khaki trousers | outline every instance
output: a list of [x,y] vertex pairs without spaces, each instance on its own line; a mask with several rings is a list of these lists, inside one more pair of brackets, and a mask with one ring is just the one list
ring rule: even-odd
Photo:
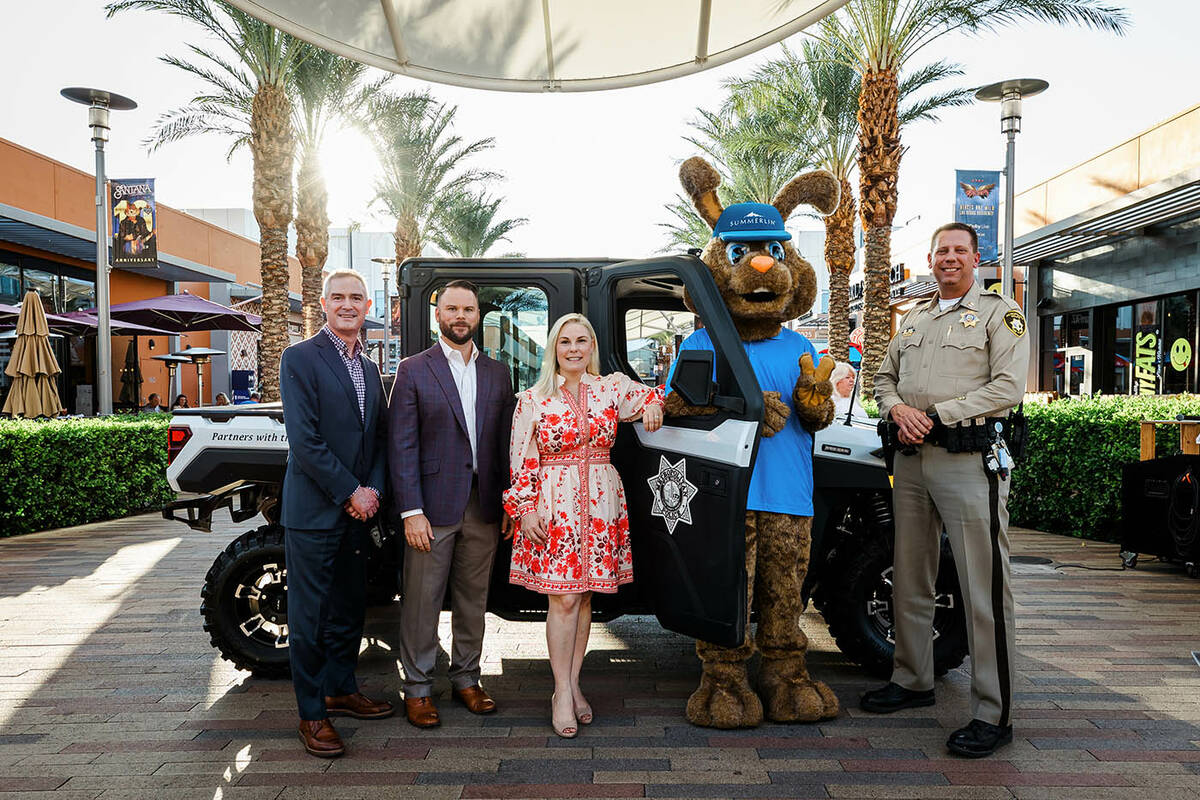
[[400,626],[400,658],[405,671],[404,690],[405,697],[427,697],[431,695],[432,677],[438,651],[438,625],[446,590],[450,586],[453,641],[448,675],[454,688],[460,689],[478,684],[490,576],[499,538],[499,525],[482,521],[477,487],[472,487],[463,519],[458,525],[434,526],[431,552],[425,553],[406,545],[403,569],[403,595]]
[[1010,577],[1007,499],[1010,484],[985,471],[980,453],[948,453],[944,448],[925,444],[913,455],[896,454],[893,492],[896,523],[894,572],[893,576],[896,648],[892,681],[905,688],[918,691],[933,689],[934,674],[932,629],[935,587],[942,526],[948,533],[964,601],[972,672],[970,706],[972,717],[996,725],[1010,725],[1014,668],[1014,616]]

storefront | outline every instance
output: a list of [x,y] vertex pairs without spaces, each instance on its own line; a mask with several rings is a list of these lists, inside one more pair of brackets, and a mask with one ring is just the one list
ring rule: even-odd
[[[95,307],[95,177],[0,138],[0,304],[18,305],[30,289],[38,294],[47,313],[61,313]],[[112,305],[186,291],[228,305],[232,286],[257,286],[260,268],[258,243],[159,203],[157,232],[159,247],[157,264],[143,267],[117,266],[108,273]],[[166,367],[152,357],[192,346],[212,346],[229,351],[226,333],[197,332],[168,337],[112,337],[110,373],[115,407],[137,407],[154,392],[165,405],[179,391],[196,401],[197,379],[195,368],[180,369],[172,387]],[[97,374],[95,335],[51,338],[63,374],[59,378],[59,397],[72,413],[92,413],[96,393],[92,391]],[[216,391],[229,391],[230,360],[223,355],[204,366],[205,402],[210,403]],[[0,333],[0,399],[5,395],[9,379],[4,374],[12,344]],[[300,287],[298,262],[290,258],[291,288],[297,298]],[[122,371],[140,376],[141,384],[121,384]]]

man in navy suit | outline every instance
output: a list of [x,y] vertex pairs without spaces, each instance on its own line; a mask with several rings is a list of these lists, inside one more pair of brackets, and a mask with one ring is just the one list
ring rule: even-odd
[[286,348],[281,358],[280,385],[290,449],[282,494],[282,523],[285,527],[290,665],[300,718],[299,734],[306,751],[317,757],[336,757],[344,752],[342,741],[327,717],[341,713],[364,720],[392,716],[391,704],[370,700],[359,692],[355,674],[365,615],[365,558],[370,526],[386,488],[386,403],[379,370],[363,353],[359,336],[370,302],[362,275],[350,270],[338,270],[326,277],[321,301],[328,323],[311,338]]
[[508,367],[481,353],[473,338],[481,322],[477,288],[468,281],[452,281],[439,292],[435,314],[441,334],[435,346],[401,363],[390,400],[390,476],[397,509],[403,519],[407,544],[404,555],[400,653],[405,673],[404,689],[407,720],[417,727],[434,727],[441,722],[432,698],[432,674],[438,650],[438,621],[448,583],[451,589],[453,643],[449,673],[454,697],[475,714],[493,713],[497,706],[480,685],[480,664],[488,586],[503,517],[506,532],[510,524],[501,507],[501,492],[509,486],[508,449],[515,399]]

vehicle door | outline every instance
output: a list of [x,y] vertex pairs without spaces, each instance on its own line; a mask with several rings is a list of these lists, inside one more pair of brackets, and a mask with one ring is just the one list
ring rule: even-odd
[[[744,525],[748,486],[760,436],[762,394],[731,318],[706,266],[691,256],[621,262],[588,270],[587,314],[597,331],[602,374],[620,370],[651,385],[663,385],[680,344],[698,325],[705,327],[713,344],[715,385],[711,404],[719,409],[712,415],[667,419],[661,430],[649,435],[640,422],[621,426],[611,459],[622,477],[628,503],[635,573],[634,587],[667,629],[728,647],[741,644],[747,623]],[[684,289],[693,303],[695,315],[683,305]]]

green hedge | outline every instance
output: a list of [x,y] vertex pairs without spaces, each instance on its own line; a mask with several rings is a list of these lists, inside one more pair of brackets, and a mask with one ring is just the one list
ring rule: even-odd
[[[1139,460],[1140,419],[1174,419],[1178,413],[1200,414],[1200,395],[1170,395],[1141,397],[1103,396],[1080,400],[1060,400],[1046,404],[1026,404],[1025,410],[1029,423],[1029,436],[1024,460],[1015,472],[1009,502],[1011,520],[1014,525],[1090,539],[1117,541],[1121,530],[1121,465]],[[1179,427],[1157,426],[1158,456],[1179,451]]]
[[102,419],[79,419],[46,421],[0,420],[0,535],[7,536],[116,518],[161,507],[175,497],[166,481],[166,429],[171,415],[165,414],[119,415]]

